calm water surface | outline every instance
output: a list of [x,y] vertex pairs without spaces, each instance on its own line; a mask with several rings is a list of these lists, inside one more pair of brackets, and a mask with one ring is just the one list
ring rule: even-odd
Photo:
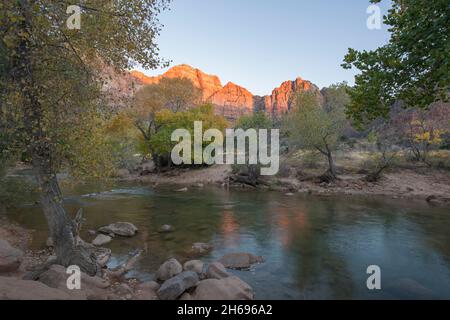
[[[145,253],[131,276],[146,280],[151,279],[158,266],[169,257],[175,257],[182,262],[189,260],[189,250],[194,242],[207,242],[214,245],[214,251],[200,259],[211,262],[228,252],[244,251],[264,256],[267,262],[255,266],[249,271],[231,271],[253,286],[257,299],[359,299],[450,298],[450,208],[431,207],[421,201],[405,201],[382,198],[377,199],[336,197],[288,196],[279,193],[215,189],[211,188],[195,189],[182,193],[133,185],[107,186],[85,185],[65,190],[67,208],[72,215],[82,206],[87,221],[84,227],[84,239],[91,240],[86,231],[116,221],[133,222],[139,229],[138,236],[131,238],[116,238],[108,245],[113,251],[112,266],[124,260],[129,252],[136,248],[146,248]],[[22,204],[19,208],[9,211],[8,217],[34,230],[32,247],[43,248],[47,235],[46,224],[39,207],[31,204]],[[369,291],[366,286],[368,265],[380,265],[382,278],[382,291]],[[158,234],[157,229],[164,224],[172,224],[176,230],[169,234]]]

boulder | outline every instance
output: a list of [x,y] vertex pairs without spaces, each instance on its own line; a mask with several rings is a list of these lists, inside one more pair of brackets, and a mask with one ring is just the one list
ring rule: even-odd
[[158,280],[165,281],[179,274],[183,271],[182,265],[176,260],[176,259],[172,258],[162,264],[157,271],[155,275],[155,279]]
[[93,245],[97,246],[101,246],[106,244],[112,241],[112,238],[110,236],[102,234],[98,234],[92,242]]
[[139,286],[135,291],[134,296],[136,300],[158,300],[158,296],[156,292],[156,290],[154,290],[149,287],[143,287]]
[[160,299],[165,300],[174,300],[180,296],[188,289],[195,286],[199,280],[197,273],[190,271],[184,271],[176,276],[164,282],[159,289],[157,293]]
[[203,272],[204,264],[202,261],[198,260],[189,260],[191,261],[187,261],[183,266],[183,270],[186,271],[192,271],[197,273],[198,274],[202,274]]
[[234,269],[248,269],[250,268],[252,264],[264,262],[264,258],[260,256],[256,256],[252,254],[248,253],[228,253],[218,260],[221,263],[227,268]]
[[180,297],[179,300],[193,300],[192,296],[188,293],[187,292],[183,293]]
[[131,223],[125,222],[118,222],[105,226],[104,226],[98,229],[98,232],[105,234],[110,234],[110,233],[121,236],[130,237],[135,235],[138,230],[138,228]]
[[10,277],[4,277],[0,276],[0,299],[7,300],[67,300],[74,299],[74,297],[70,295],[65,291],[49,287],[42,283],[37,281],[27,280],[22,280]]
[[206,273],[206,277],[210,279],[220,279],[225,278],[230,276],[230,275],[226,270],[224,266],[224,265],[219,262],[213,262],[208,265]]
[[17,270],[22,262],[24,253],[20,250],[11,246],[8,241],[0,239],[0,273],[5,272],[12,272]]
[[174,231],[175,230],[173,226],[172,225],[164,224],[166,225],[162,225],[158,230],[159,233],[169,233]]
[[213,247],[212,245],[207,243],[197,242],[192,245],[191,251],[195,254],[205,254],[209,252],[213,249]]
[[237,277],[233,276],[221,279],[208,279],[200,281],[195,290],[191,295],[194,300],[252,300],[254,296],[252,288],[246,283]]
[[161,285],[154,281],[147,281],[149,282],[145,282],[138,285],[137,288],[139,290],[143,290],[143,291],[147,290],[151,290],[156,292],[160,287],[160,286]]
[[92,277],[82,272],[81,273],[81,286],[80,290],[71,290],[67,288],[67,280],[70,274],[66,273],[66,268],[60,265],[52,265],[48,270],[40,275],[38,281],[52,288],[58,289],[66,292],[74,298],[77,299],[91,299],[95,300],[100,299],[106,299],[107,292],[104,290],[110,286],[109,282],[97,276]]

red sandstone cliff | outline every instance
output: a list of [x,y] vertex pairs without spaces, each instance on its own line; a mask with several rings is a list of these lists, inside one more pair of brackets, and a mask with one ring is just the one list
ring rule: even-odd
[[132,71],[131,75],[142,85],[156,83],[162,78],[166,77],[171,78],[187,78],[191,80],[195,86],[199,88],[202,92],[203,100],[212,102],[216,107],[217,113],[222,114],[230,119],[234,119],[240,115],[250,113],[255,110],[259,110],[264,111],[273,116],[278,116],[288,111],[290,108],[293,96],[296,92],[312,90],[320,94],[319,88],[309,81],[298,78],[293,81],[286,81],[272,91],[271,95],[263,96],[264,97],[254,95],[246,89],[231,82],[222,87],[220,79],[216,76],[207,74],[186,64],[173,67],[163,74],[155,77],[150,77],[138,71]]

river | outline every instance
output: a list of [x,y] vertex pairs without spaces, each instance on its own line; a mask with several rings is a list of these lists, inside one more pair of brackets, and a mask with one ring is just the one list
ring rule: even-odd
[[[184,262],[190,259],[189,250],[194,242],[206,242],[214,245],[214,250],[201,258],[204,262],[212,261],[229,252],[248,252],[265,257],[265,263],[254,265],[250,271],[231,271],[253,286],[256,299],[361,299],[450,298],[450,213],[448,208],[430,206],[422,201],[359,197],[317,197],[305,195],[288,196],[281,193],[262,191],[226,190],[219,188],[191,188],[186,192],[173,192],[175,188],[155,189],[135,184],[107,185],[86,184],[64,189],[66,207],[72,216],[82,206],[87,220],[83,228],[85,240],[93,240],[86,231],[117,221],[131,222],[139,228],[138,235],[132,238],[116,238],[106,246],[112,249],[113,257],[109,264],[113,266],[127,258],[128,253],[137,248],[144,248],[145,252],[130,275],[148,281],[160,264],[172,256]],[[33,231],[32,249],[44,248],[47,235],[47,226],[38,204],[24,203],[8,212],[8,217]],[[365,271],[370,264],[381,268],[381,290],[367,290],[366,281],[369,276]],[[168,234],[157,233],[162,224],[170,224],[176,229]]]

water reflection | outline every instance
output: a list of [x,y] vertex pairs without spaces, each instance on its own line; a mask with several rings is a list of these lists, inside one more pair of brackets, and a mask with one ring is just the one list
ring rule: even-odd
[[[174,256],[182,262],[192,258],[190,248],[195,241],[214,244],[214,251],[201,259],[208,261],[216,259],[226,252],[245,251],[264,256],[267,261],[247,272],[233,271],[253,286],[257,298],[290,299],[340,298],[345,299],[416,298],[428,293],[438,298],[450,298],[450,215],[447,208],[429,207],[427,203],[384,199],[366,199],[334,197],[328,198],[318,198],[303,196],[288,197],[278,193],[231,191],[216,189],[193,190],[185,193],[174,193],[172,189],[152,190],[148,188],[123,185],[110,187],[85,185],[65,191],[67,209],[73,215],[81,205],[87,218],[83,236],[91,240],[86,231],[114,221],[130,221],[137,225],[140,231],[135,238],[116,238],[109,245],[116,257],[111,263],[118,263],[133,249],[142,247],[145,251],[134,275],[148,280],[165,259]],[[35,229],[33,246],[38,249],[44,245],[47,236],[44,218],[38,206],[23,206],[9,212],[9,216],[25,226]],[[380,265],[382,272],[382,290],[378,292],[368,291],[366,287],[366,267],[372,264]],[[167,234],[158,233],[158,228],[165,223],[175,227],[175,232]]]

